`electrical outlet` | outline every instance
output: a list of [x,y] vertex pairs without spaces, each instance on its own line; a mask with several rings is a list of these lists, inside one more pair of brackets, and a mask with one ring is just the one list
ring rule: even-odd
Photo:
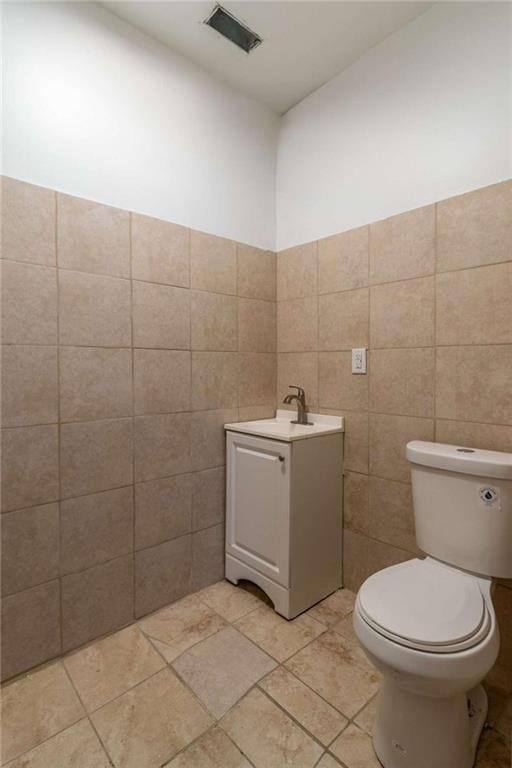
[[366,348],[353,348],[352,351],[352,374],[367,374],[367,352]]

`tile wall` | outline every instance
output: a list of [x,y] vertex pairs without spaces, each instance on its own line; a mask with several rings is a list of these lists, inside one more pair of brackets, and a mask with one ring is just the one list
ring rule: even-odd
[[276,384],[276,350],[275,255],[239,243],[9,179],[2,180],[2,584],[3,604],[2,675],[5,679],[116,628],[223,577],[224,463],[223,422],[274,414]]
[[[416,555],[408,464],[403,456],[406,442],[412,439],[433,440],[512,452],[512,182],[507,181],[315,242],[288,249],[278,254],[277,287],[278,309],[278,403],[282,400],[290,383],[305,386],[311,408],[346,416],[344,500],[344,585],[354,591],[370,573]],[[512,590],[512,583],[499,585],[495,597],[502,638],[502,651],[491,679],[499,686],[512,692]],[[351,374],[351,347],[369,346],[369,373],[365,376]]]

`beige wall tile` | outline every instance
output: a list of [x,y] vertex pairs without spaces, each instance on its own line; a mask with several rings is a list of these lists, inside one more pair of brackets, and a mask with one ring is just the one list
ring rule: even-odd
[[343,517],[344,527],[349,529],[366,535],[370,535],[369,495],[369,480],[368,475],[351,472],[345,472],[343,482]]
[[226,476],[225,467],[219,467],[194,473],[192,477],[192,530],[198,530],[212,526],[223,522],[225,514]]
[[191,287],[195,289],[230,294],[237,294],[237,268],[236,245],[235,241],[198,231],[191,230]]
[[19,261],[55,266],[56,261],[55,246],[55,193],[54,191],[2,176],[2,245],[3,257]]
[[195,591],[210,585],[224,578],[225,572],[225,536],[223,523],[192,533],[192,560],[190,588]]
[[133,602],[134,597],[133,586],[133,555],[129,554],[104,563],[82,572],[63,576],[61,581],[62,597],[62,634],[64,651],[73,649],[99,636],[116,630],[132,622],[134,617]]
[[59,270],[59,335],[61,344],[72,345],[124,347],[131,345],[131,331],[130,312],[131,302],[129,281],[116,278]]
[[57,235],[58,263],[61,268],[124,277],[130,277],[130,247],[129,212],[80,198],[57,193]]
[[317,242],[312,242],[293,247],[277,253],[277,297],[278,301],[308,297],[317,293],[317,272],[318,268],[317,255]]
[[512,342],[512,262],[510,263],[445,273],[437,275],[436,294],[436,344],[458,345],[471,344],[495,344]]
[[368,375],[355,375],[351,373],[351,352],[321,352],[318,357],[319,365],[319,403],[322,408],[346,409],[360,411],[366,410],[368,406]]
[[248,421],[262,419],[274,418],[276,410],[275,404],[269,404],[260,406],[257,405],[253,406],[249,406],[239,407],[238,412],[238,421]]
[[151,547],[164,541],[174,539],[191,531],[192,500],[192,476],[187,474],[135,484],[135,549],[142,549]]
[[415,554],[375,540],[359,533],[345,529],[343,535],[343,586],[356,592],[367,577],[381,569],[413,558]]
[[154,674],[164,667],[165,663],[156,652],[137,626],[132,625],[65,658],[64,664],[88,712],[92,712]]
[[222,730],[215,727],[180,754],[169,764],[169,768],[196,768],[200,766],[204,768],[250,768],[250,764]]
[[318,349],[323,350],[344,350],[367,346],[369,341],[368,330],[369,295],[367,287],[363,289],[323,295],[319,296],[318,319]]
[[1,316],[2,320],[1,335],[2,343],[37,344],[57,344],[57,269],[5,261],[0,263],[1,273]]
[[342,291],[368,286],[368,253],[369,249],[368,236],[369,228],[366,226],[350,230],[318,241],[318,289],[320,294]]
[[318,407],[318,355],[315,351],[305,353],[280,353],[278,356],[278,363],[277,408],[283,407],[282,401],[287,394],[291,394],[290,385],[295,385],[300,386],[305,390],[306,396],[306,402],[308,407]]
[[420,440],[430,442],[434,440],[434,420],[403,416],[370,414],[369,432],[370,458],[370,473],[379,477],[406,482],[410,482],[410,465],[406,458],[406,444],[412,440]]
[[222,719],[221,726],[235,743],[257,768],[280,768],[295,764],[304,768],[313,768],[322,753],[322,747],[307,734],[273,702],[258,689],[254,689]]
[[2,764],[34,747],[58,732],[68,727],[84,716],[84,710],[61,663],[57,663],[47,666],[4,687],[2,694]]
[[512,345],[437,348],[436,399],[436,415],[440,418],[512,425],[512,389],[511,382],[512,360]]
[[287,301],[277,302],[278,352],[293,352],[316,351],[318,342],[317,336],[318,316],[318,301],[316,296],[312,298],[304,298]]
[[101,744],[90,723],[87,719],[83,719],[76,724],[57,734],[9,764],[9,768],[46,768],[50,766],[56,768],[110,768],[110,762]]
[[58,433],[57,426],[40,426],[6,429],[2,433],[2,511],[31,506],[57,500],[59,491],[58,485],[59,477],[58,454]]
[[132,349],[113,349],[74,347],[61,347],[59,365],[60,373],[60,417],[62,421],[90,420],[128,416],[132,414]]
[[409,484],[394,481],[370,476],[369,492],[370,535],[378,540],[412,552],[419,551],[416,546],[413,508],[412,503],[412,492]]
[[376,286],[371,289],[370,304],[370,335],[372,348],[415,347],[426,347],[434,344],[434,277],[427,277]]
[[240,406],[263,405],[274,402],[275,398],[277,377],[276,354],[256,353],[238,354],[239,372],[239,390],[238,401]]
[[59,507],[54,503],[17,511],[2,515],[1,520],[2,550],[2,595],[17,592],[58,577],[59,573]]
[[368,473],[369,449],[368,424],[368,413],[349,412],[345,411],[342,414],[345,420],[344,447],[344,451],[343,464],[345,469],[357,472]]
[[192,349],[197,350],[228,351],[234,351],[238,350],[237,301],[236,297],[229,297],[216,294],[201,292],[192,292],[191,301],[191,333]]
[[190,287],[190,230],[182,226],[166,221],[133,213],[131,221],[132,273],[134,279],[185,287]]
[[190,410],[191,400],[191,354],[187,351],[135,349],[133,353],[134,363],[134,405],[136,414],[177,412]]
[[[1,664],[2,680],[7,679],[25,670],[49,660],[61,653],[60,624],[60,597],[59,581],[55,580],[6,597],[2,600],[2,633]],[[23,722],[26,722],[27,713],[24,711]]]
[[251,246],[237,243],[238,290],[238,295],[242,297],[272,300],[276,300],[276,256],[274,252],[262,250]]
[[464,268],[505,261],[512,259],[512,182],[510,180],[448,199],[437,204],[438,271]]
[[441,443],[478,448],[486,450],[490,450],[510,452],[512,444],[512,426],[506,426],[436,419],[436,441]]
[[423,276],[433,274],[435,261],[435,206],[432,205],[402,213],[370,225],[370,284],[372,285]]
[[239,350],[243,352],[275,352],[277,343],[276,306],[274,302],[241,298],[238,302],[238,332]]
[[172,757],[208,729],[212,722],[191,694],[169,669],[165,669],[108,704],[93,714],[92,720],[114,764],[123,768],[153,768],[168,762]]
[[130,484],[132,483],[132,418],[78,423],[62,424],[60,432],[60,457],[62,498],[73,497]]
[[279,667],[268,675],[260,684],[264,691],[270,696],[297,721],[323,744],[327,746],[339,733],[342,728],[347,724],[347,720],[319,696],[283,667]]
[[12,346],[3,346],[2,353],[1,382],[2,425],[10,427],[52,423],[58,421],[57,351],[57,347],[27,346]]
[[173,667],[215,717],[220,718],[260,679],[276,666],[275,662],[232,627],[226,627],[214,635],[202,641],[173,662]]
[[370,410],[374,412],[423,417],[432,417],[434,413],[434,349],[430,348],[415,349],[372,350],[370,358]]
[[81,571],[133,551],[133,487],[126,487],[72,499],[61,501],[61,570],[63,574]]
[[238,407],[238,374],[239,362],[237,353],[233,352],[192,352],[192,410],[205,410],[226,407]]
[[185,535],[170,541],[162,543],[150,548],[135,552],[135,616],[139,617],[177,600],[190,592],[191,558],[191,535]]
[[140,482],[190,471],[190,414],[171,414],[134,417],[134,463],[135,479]]
[[172,349],[190,349],[190,292],[185,289],[133,281],[133,343],[135,347],[152,347]]
[[190,435],[191,447],[191,468],[195,471],[225,465],[225,437],[224,424],[238,421],[238,409],[225,409],[221,410],[208,411],[193,413],[191,419],[191,431]]

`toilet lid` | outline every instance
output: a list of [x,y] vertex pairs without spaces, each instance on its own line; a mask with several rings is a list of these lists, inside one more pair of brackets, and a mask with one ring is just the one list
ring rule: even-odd
[[359,591],[358,605],[364,619],[378,631],[398,642],[415,648],[439,652],[457,650],[474,645],[488,631],[490,620],[484,599],[476,579],[469,575],[438,563],[428,558],[424,560],[416,559],[384,569],[369,577]]

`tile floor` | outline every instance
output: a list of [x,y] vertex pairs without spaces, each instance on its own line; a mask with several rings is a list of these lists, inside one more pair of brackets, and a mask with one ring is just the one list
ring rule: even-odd
[[[246,768],[379,768],[370,740],[379,676],[361,651],[352,632],[351,617],[354,595],[346,590],[339,591],[290,623],[274,613],[255,589],[243,589],[221,581],[123,629],[5,685],[2,690],[2,765],[11,768]],[[489,718],[494,726],[483,734],[477,764],[477,768],[507,768],[510,764],[509,738],[512,720],[512,698],[494,694]]]

